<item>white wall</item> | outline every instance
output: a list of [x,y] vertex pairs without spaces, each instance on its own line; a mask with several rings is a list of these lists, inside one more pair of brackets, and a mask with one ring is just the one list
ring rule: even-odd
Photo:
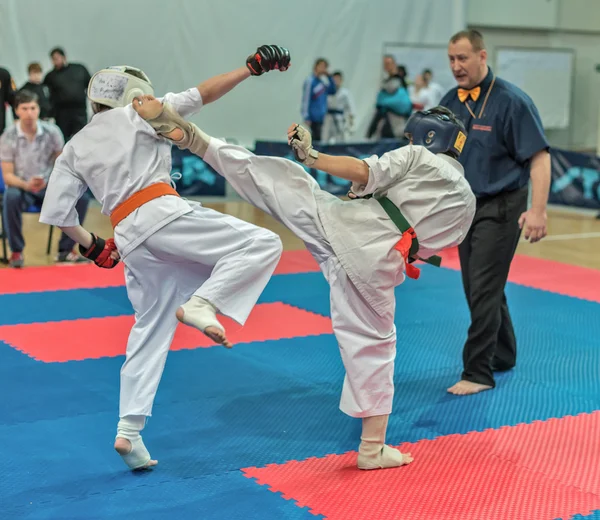
[[153,80],[157,93],[188,88],[209,77],[244,65],[246,57],[261,44],[277,43],[290,48],[293,66],[285,73],[272,73],[248,80],[217,103],[207,107],[193,120],[215,135],[237,138],[242,144],[251,145],[254,139],[284,139],[288,125],[300,120],[301,89],[304,78],[311,73],[314,58],[325,56],[332,68],[344,70],[347,84],[355,96],[361,136],[369,119],[381,76],[381,58],[384,41],[395,41],[414,43],[446,43],[451,34],[465,26],[466,0],[306,0],[299,3],[279,0],[162,0],[105,0],[101,2],[86,0],[0,0],[0,62],[15,76],[18,86],[25,82],[27,63],[38,60],[49,70],[48,50],[57,45],[64,47],[71,61],[84,63],[91,72],[108,65],[129,64],[143,68]]
[[557,28],[564,30],[600,32],[600,2],[597,0],[560,0],[557,22]]
[[[568,130],[547,131],[552,145],[577,149],[595,150],[600,142],[599,126],[600,96],[600,74],[594,70],[600,62],[600,0],[505,0],[499,4],[496,0],[469,0],[467,22],[470,27],[479,29],[483,33],[489,52],[492,66],[495,59],[495,47],[512,46],[574,49],[576,56],[575,69],[573,79],[573,101],[571,111],[571,124]],[[509,12],[518,12],[519,16],[509,16]]]
[[[467,12],[468,23],[481,26],[543,28],[548,29],[556,27],[561,0],[504,0],[500,1],[486,0],[469,0]],[[519,13],[516,17],[514,13]]]
[[468,23],[481,26],[557,30],[600,32],[600,2],[596,0],[504,0],[500,2],[493,0],[468,0],[467,15]]

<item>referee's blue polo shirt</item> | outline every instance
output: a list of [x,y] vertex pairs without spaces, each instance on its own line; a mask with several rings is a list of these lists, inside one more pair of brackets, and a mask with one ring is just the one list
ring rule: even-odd
[[530,174],[530,160],[538,152],[549,148],[538,111],[530,97],[514,85],[495,76],[490,67],[488,74],[479,85],[480,91],[476,102],[469,96],[463,103],[459,98],[459,88],[455,87],[444,96],[440,103],[456,114],[464,123],[468,133],[468,138],[459,159],[465,170],[465,175],[476,197],[481,198],[495,195],[501,192],[518,190],[528,185]]

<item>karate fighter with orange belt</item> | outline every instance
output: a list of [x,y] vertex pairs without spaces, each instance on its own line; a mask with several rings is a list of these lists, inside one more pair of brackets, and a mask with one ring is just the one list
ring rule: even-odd
[[[100,70],[91,79],[87,93],[95,112],[91,121],[66,145],[51,174],[39,222],[59,227],[80,245],[80,252],[101,267],[112,268],[122,259],[125,266],[125,279],[128,296],[135,312],[135,323],[128,338],[125,361],[121,370],[120,409],[115,448],[132,470],[156,465],[146,448],[140,434],[152,412],[154,400],[178,320],[200,330],[216,342],[231,347],[225,332],[216,315],[217,311],[243,325],[278,263],[282,250],[281,241],[276,234],[180,197],[171,185],[171,142],[157,135],[153,128],[132,109],[132,100],[137,96],[155,94],[150,79],[140,70],[126,65]],[[290,53],[280,46],[264,45],[247,58],[245,66],[207,80],[181,93],[168,93],[162,99],[182,117],[188,117],[225,94],[245,79],[274,70],[285,71],[290,65]],[[75,204],[88,188],[102,205],[102,213],[109,216],[114,229],[114,239],[104,240],[80,227]]]

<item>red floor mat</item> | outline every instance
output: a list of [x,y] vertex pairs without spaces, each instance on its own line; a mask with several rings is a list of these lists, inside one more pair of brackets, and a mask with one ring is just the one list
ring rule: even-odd
[[[596,302],[600,302],[600,270],[581,267],[548,260],[521,255],[516,255],[512,263],[509,275],[509,281],[515,284]],[[457,248],[443,252],[442,257],[442,266],[454,270],[460,270]]]
[[461,435],[452,435],[400,446],[403,451],[412,453],[416,461],[405,467],[374,471],[363,471],[356,469],[356,452],[258,468],[247,468],[242,470],[246,476],[296,502],[301,507],[309,507],[313,514],[321,515],[330,520],[433,520],[539,520],[566,519],[576,514],[586,515],[600,506],[600,413],[587,414]]
[[[8,294],[63,290],[112,287],[124,285],[124,268],[122,263],[113,269],[100,269],[92,264],[74,264],[34,267],[19,269],[0,269],[0,294]],[[321,271],[308,251],[304,250],[284,252],[274,274],[288,274]]]
[[[133,316],[120,316],[55,322],[0,326],[0,339],[20,351],[40,361],[47,362],[61,362],[124,355],[129,332],[134,322]],[[228,332],[228,338],[235,344],[309,336],[333,333],[330,319],[283,303],[257,304],[243,328],[227,318],[219,317]],[[177,328],[171,350],[189,349],[215,346],[213,342],[197,330],[180,324]],[[101,341],[89,342],[81,338],[101,338]]]
[[295,251],[284,251],[281,259],[274,273],[275,274],[292,274],[312,272],[322,272],[311,254],[306,250],[297,250]]
[[[123,265],[121,264],[112,270],[100,269],[93,265],[78,265],[35,267],[18,270],[12,269],[0,269],[0,294],[7,294],[120,286],[124,285]],[[509,280],[516,284],[600,303],[600,271],[521,255],[517,255],[512,264]],[[274,274],[288,274],[320,271],[316,262],[306,250],[284,252]],[[460,270],[457,249],[443,252],[443,267],[455,270]]]
[[68,264],[66,265],[31,267],[20,269],[0,269],[0,294],[9,294],[78,289],[111,287],[124,285],[124,273],[122,264],[117,265],[114,269],[101,269],[92,264]]

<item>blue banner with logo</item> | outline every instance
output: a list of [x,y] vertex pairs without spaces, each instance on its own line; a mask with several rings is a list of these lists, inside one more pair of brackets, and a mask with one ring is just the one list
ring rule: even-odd
[[[552,182],[549,199],[550,203],[593,209],[600,209],[600,157],[553,148],[551,152],[552,160]],[[226,185],[225,180],[200,158],[187,151],[173,147],[172,156],[173,171],[178,191],[184,196],[225,196]],[[320,144],[318,150],[331,155],[343,155],[361,158],[369,157],[373,155],[379,156],[406,143],[394,139],[365,143],[351,143],[330,145]],[[349,182],[329,175],[322,171],[305,167],[306,171],[316,179],[322,189],[338,195],[346,194],[350,186]],[[285,142],[257,141],[254,152],[258,155],[275,156],[295,160],[291,149]]]
[[218,174],[206,163],[199,157],[186,150],[181,150],[174,145],[172,148],[172,168],[171,173],[172,177],[175,182],[177,191],[183,196],[225,196],[225,181],[223,177]]
[[549,199],[550,203],[593,209],[600,209],[600,157],[557,149],[551,149],[552,161],[552,182]]
[[600,157],[564,150],[552,149],[552,184],[549,201],[552,204],[561,204],[567,206],[575,206],[581,208],[600,209]]
[[[210,166],[197,156],[186,150],[181,150],[174,146],[172,150],[172,175],[179,193],[183,196],[225,196],[226,190],[226,183],[223,177],[216,173]],[[379,156],[404,144],[396,139],[391,139],[370,143],[352,143],[332,145],[319,145],[319,151],[333,155],[344,155],[362,158],[374,155]],[[323,189],[335,194],[346,194],[351,184],[347,181],[331,176],[321,171],[305,167],[306,171],[315,178]],[[294,156],[288,144],[284,142],[256,141],[254,153],[261,155],[282,157],[295,161]]]

